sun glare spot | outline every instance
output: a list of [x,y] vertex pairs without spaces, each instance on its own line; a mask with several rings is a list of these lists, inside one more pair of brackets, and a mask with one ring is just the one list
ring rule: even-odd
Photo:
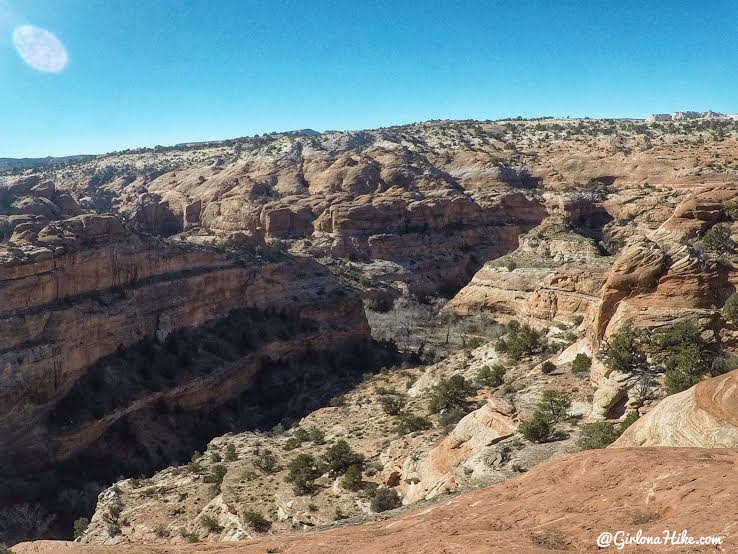
[[68,62],[68,54],[63,44],[51,33],[43,29],[29,25],[24,25],[15,29],[13,36],[13,42],[21,58],[29,65],[38,71],[50,73],[57,73],[63,70]]

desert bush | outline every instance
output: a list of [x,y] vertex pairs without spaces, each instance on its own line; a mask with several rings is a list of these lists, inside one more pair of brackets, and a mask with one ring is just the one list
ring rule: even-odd
[[582,353],[578,353],[572,362],[571,371],[575,374],[586,372],[589,372],[592,363],[592,359],[586,354]]
[[334,397],[330,399],[329,404],[332,407],[345,407],[346,405],[346,400],[345,396],[341,395],[340,396]]
[[714,356],[703,339],[699,329],[694,323],[683,321],[654,333],[653,337],[654,351],[652,357],[654,361],[661,364],[665,372],[664,384],[667,394],[673,394],[687,389],[699,382],[703,377],[711,372]]
[[431,421],[426,418],[412,414],[405,413],[398,416],[395,423],[395,429],[399,434],[404,435],[413,432],[427,430],[432,427]]
[[358,465],[350,465],[347,470],[341,481],[341,486],[345,489],[353,491],[357,491],[361,488],[362,482],[362,472]]
[[617,430],[619,435],[625,432],[633,423],[639,419],[639,414],[637,410],[631,410],[626,414],[625,418],[621,421],[617,427]]
[[265,474],[269,474],[277,472],[279,468],[277,459],[270,449],[258,449],[253,460],[254,466]]
[[723,314],[725,319],[733,323],[738,323],[738,292],[732,294],[726,301],[723,307]]
[[312,443],[316,445],[320,445],[325,444],[325,434],[320,428],[314,427],[308,431],[308,435],[309,439]]
[[238,458],[238,454],[237,454],[235,446],[231,443],[229,443],[226,447],[225,456],[225,460],[230,462],[231,461],[236,461]]
[[344,440],[338,440],[322,455],[322,461],[326,470],[330,471],[333,475],[337,475],[346,471],[350,466],[355,465],[361,467],[364,461],[364,456],[353,451],[348,443]]
[[477,376],[477,382],[482,386],[491,387],[489,388],[497,387],[503,384],[503,378],[505,373],[505,369],[500,363],[496,363],[492,366],[486,365],[479,369]]
[[582,450],[597,449],[605,448],[617,439],[619,434],[613,425],[607,422],[595,422],[593,423],[587,423],[582,426],[580,436],[577,442],[578,447]]
[[598,356],[609,369],[624,372],[633,372],[644,371],[647,367],[647,358],[645,349],[643,332],[635,327],[631,320],[627,320],[618,330],[599,350]]
[[474,392],[474,388],[462,375],[456,374],[447,379],[442,379],[431,389],[429,400],[429,408],[432,414],[445,409],[460,408],[466,405],[467,397]]
[[206,530],[210,533],[215,532],[219,532],[223,530],[223,527],[218,521],[215,517],[206,514],[201,517],[201,523]]
[[444,412],[439,416],[439,423],[442,427],[446,427],[450,425],[456,425],[467,413],[465,409],[455,408]]
[[545,346],[545,341],[542,334],[537,332],[528,325],[520,325],[519,321],[511,320],[506,327],[507,334],[495,343],[495,347],[498,352],[506,354],[510,361],[518,361],[521,357],[534,354],[543,350]]
[[549,359],[542,364],[541,368],[541,372],[545,374],[549,374],[556,370],[556,366]]
[[90,523],[89,519],[85,517],[77,518],[73,523],[73,537],[75,540],[83,535],[87,529]]
[[377,512],[382,512],[400,507],[402,503],[401,499],[398,493],[393,489],[385,488],[383,487],[378,489],[370,504],[372,511]]
[[227,473],[227,469],[224,465],[220,464],[215,464],[210,470],[210,472],[203,477],[203,482],[208,483],[212,483],[217,485],[221,485],[225,476]]
[[558,422],[562,420],[566,417],[571,406],[571,399],[570,395],[564,392],[552,390],[545,390],[536,410],[552,423]]
[[245,524],[255,531],[258,532],[266,532],[271,528],[272,522],[266,518],[259,512],[251,509],[247,509],[242,514],[242,518]]
[[533,416],[521,423],[518,429],[521,434],[527,439],[532,442],[545,442],[549,437],[552,430],[549,420],[539,412],[535,412]]
[[724,225],[720,224],[716,224],[708,230],[702,239],[702,244],[706,250],[720,256],[734,253],[736,246],[734,241],[732,240],[729,229]]
[[322,475],[323,469],[319,462],[311,454],[300,454],[291,460],[288,467],[289,471],[284,481],[292,484],[295,494],[302,495],[307,494],[313,491],[315,486],[313,481]]
[[382,395],[379,400],[385,413],[388,415],[393,416],[399,415],[402,411],[404,409],[405,403],[401,396],[397,395]]

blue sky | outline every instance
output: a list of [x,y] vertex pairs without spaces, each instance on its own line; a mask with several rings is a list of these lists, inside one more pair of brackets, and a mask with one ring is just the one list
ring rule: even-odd
[[[0,123],[0,157],[37,156],[91,153],[196,140],[207,140],[310,127],[318,130],[371,128],[438,118],[494,119],[511,116],[638,117],[684,109],[738,112],[738,6],[735,2],[551,1],[383,1],[115,0],[0,0]],[[13,43],[13,30],[27,23],[52,32],[65,45],[70,63],[59,73],[41,73],[23,62]]]

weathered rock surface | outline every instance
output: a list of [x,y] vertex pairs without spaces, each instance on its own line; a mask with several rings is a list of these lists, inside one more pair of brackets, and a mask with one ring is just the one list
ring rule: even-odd
[[[640,530],[644,536],[664,537],[664,530],[688,530],[689,537],[720,536],[723,544],[712,548],[718,551],[734,551],[738,545],[733,529],[738,512],[733,499],[738,492],[738,478],[734,475],[738,454],[732,449],[664,448],[594,450],[577,454],[538,467],[515,479],[436,503],[422,509],[379,522],[324,531],[260,538],[248,541],[210,545],[124,546],[108,547],[49,541],[16,545],[16,554],[105,554],[112,552],[151,554],[155,552],[228,552],[237,553],[273,551],[290,552],[474,552],[507,552],[594,551],[601,532],[621,530],[634,536]],[[665,546],[638,545],[639,552],[662,552]],[[694,552],[694,546],[669,546],[676,552]]]
[[[256,367],[248,360],[260,358],[254,352],[240,364],[230,363],[208,378],[151,393],[81,426],[70,427],[63,422],[43,420],[97,361],[120,352],[152,337],[163,343],[171,333],[222,318],[239,309],[291,313],[313,323],[312,335],[321,335],[321,349],[332,350],[369,337],[369,330],[358,296],[335,282],[326,270],[314,262],[279,255],[273,262],[252,255],[222,254],[210,249],[130,234],[114,216],[84,215],[47,225],[39,233],[34,246],[0,248],[0,364],[3,387],[0,396],[0,466],[6,472],[23,472],[74,456],[121,418],[161,400],[192,409],[210,402],[221,402],[249,387]],[[285,339],[281,350],[299,352],[313,336],[309,333]],[[281,357],[280,350],[274,345],[260,354]]]
[[666,397],[657,406],[636,422],[614,443],[613,447],[650,446],[698,447],[703,448],[738,448],[738,372],[734,371],[699,383],[686,391]]

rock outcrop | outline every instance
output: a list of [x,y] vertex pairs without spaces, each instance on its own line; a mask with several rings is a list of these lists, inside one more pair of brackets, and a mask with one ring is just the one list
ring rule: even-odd
[[733,372],[701,382],[687,390],[667,397],[654,408],[628,428],[622,436],[614,443],[613,447],[654,446],[715,448],[738,448],[738,372]]
[[[738,512],[732,500],[738,492],[738,482],[733,476],[738,457],[735,450],[682,448],[599,449],[580,453],[538,467],[515,479],[439,502],[384,521],[323,531],[253,539],[246,542],[220,543],[214,545],[122,546],[109,547],[49,541],[16,545],[15,554],[107,554],[114,551],[135,554],[206,552],[231,552],[235,554],[270,551],[293,552],[449,552],[506,552],[594,551],[600,533],[620,531],[635,537],[639,530],[644,537],[664,537],[664,530],[680,532],[685,528],[692,537],[718,536],[723,542],[715,550],[733,551],[738,547],[733,529]],[[664,545],[639,544],[639,552],[663,552]]]

